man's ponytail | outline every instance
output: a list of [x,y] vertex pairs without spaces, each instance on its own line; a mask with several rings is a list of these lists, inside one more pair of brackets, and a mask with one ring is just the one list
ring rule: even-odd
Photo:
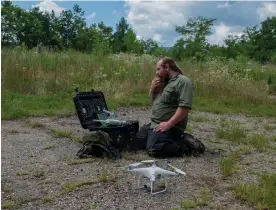
[[183,75],[183,71],[179,68],[174,60],[168,57],[164,57],[162,60],[162,64],[160,64],[164,67],[166,65],[168,65],[170,69],[179,73]]

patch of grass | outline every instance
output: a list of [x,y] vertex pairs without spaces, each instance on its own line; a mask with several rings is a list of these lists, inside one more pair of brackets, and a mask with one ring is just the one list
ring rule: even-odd
[[[93,89],[102,91],[105,95],[109,108],[113,109],[119,106],[150,106],[148,92],[152,78],[154,77],[154,71],[148,71],[155,68],[156,63],[159,58],[147,55],[135,56],[131,54],[124,54],[100,56],[71,51],[61,52],[36,54],[31,51],[10,50],[2,59],[2,120],[7,119],[13,119],[31,116],[54,115],[67,115],[76,113],[72,99],[75,93],[74,90],[77,86],[81,91],[87,91]],[[180,67],[185,69],[185,75],[192,79],[195,87],[195,91],[193,105],[193,110],[206,111],[218,113],[243,113],[248,115],[263,116],[274,116],[276,111],[276,101],[268,97],[267,88],[267,75],[274,75],[274,65],[263,71],[263,67],[255,64],[254,69],[247,64],[240,65],[239,61],[222,61],[218,59],[212,59],[205,62],[204,65],[189,61],[189,59],[178,63]],[[232,72],[236,67],[242,72],[249,75],[244,77]]]
[[73,113],[72,98],[69,94],[60,93],[58,94],[23,94],[6,91],[5,90],[1,92],[2,107],[1,112],[1,116],[2,120],[15,119],[26,117],[45,116],[57,115],[61,115],[67,113]]
[[264,173],[258,175],[259,178],[258,183],[245,184],[241,183],[235,184],[233,187],[233,191],[236,198],[237,199],[247,202],[249,204],[253,205],[258,209],[276,209],[276,192],[275,188],[276,184],[276,174],[274,173],[270,174],[268,173]]
[[47,150],[55,147],[55,144],[47,143],[47,145],[42,149]]
[[93,179],[82,179],[84,180],[79,180],[69,183],[67,183],[62,186],[62,190],[65,192],[69,192],[73,191],[77,188],[85,185],[91,185],[97,183],[97,181]]
[[147,160],[148,158],[148,156],[144,153],[135,153],[129,152],[125,151],[127,152],[122,152],[122,158],[126,159],[124,160],[138,161]]
[[93,178],[77,180],[66,184],[62,185],[62,191],[65,192],[70,192],[75,190],[75,189],[85,185],[91,185],[102,182],[102,183],[113,182],[114,182],[116,178],[115,175],[106,173],[101,174]]
[[276,135],[272,136],[271,137],[271,141],[276,142]]
[[235,153],[230,153],[228,156],[224,157],[220,160],[220,168],[222,175],[224,178],[230,176],[234,173],[236,169],[235,162],[238,158],[238,155]]
[[244,146],[240,146],[234,151],[230,152],[227,156],[223,157],[220,161],[220,168],[223,179],[224,178],[231,176],[239,167],[236,164],[237,160],[239,159],[242,154],[246,154],[251,153],[253,149],[252,147]]
[[28,171],[20,170],[21,171],[16,171],[16,175],[19,176],[29,175],[28,174],[30,173]]
[[220,127],[217,128],[215,132],[216,138],[220,139],[224,139],[231,142],[241,145],[242,144],[246,145],[250,145],[260,151],[264,149],[269,147],[269,139],[266,135],[262,134],[255,134],[249,135],[246,131],[246,129],[242,128],[239,123],[236,123],[222,122]]
[[27,125],[33,128],[44,128],[45,127],[42,123],[34,121],[27,120],[26,123]]
[[217,128],[215,132],[216,137],[220,139],[225,139],[236,143],[240,143],[241,140],[247,136],[246,130],[238,125],[239,124],[232,124],[224,125],[224,124],[220,126],[222,127]]
[[88,203],[87,210],[97,210],[98,209],[100,205],[94,202],[89,204]]
[[211,122],[214,120],[205,116],[199,115],[190,114],[192,115],[189,115],[189,120],[196,122]]
[[12,209],[14,206],[14,202],[11,200],[7,200],[3,202],[2,207],[4,209]]
[[38,169],[34,169],[33,171],[32,169],[32,175],[34,178],[41,179],[45,178],[45,172],[42,170]]
[[198,196],[195,198],[191,200],[185,200],[181,201],[180,205],[181,209],[192,209],[192,208],[208,206],[212,199],[210,192],[208,189],[201,189]]
[[68,162],[69,165],[75,165],[79,164],[90,163],[94,161],[92,158],[87,158],[77,159],[73,158],[75,159],[69,159]]
[[[23,95],[18,93],[3,91],[2,94],[2,120],[16,119],[25,117],[48,116],[68,116],[77,114],[72,100],[73,95],[65,93],[51,94],[43,94]],[[251,116],[274,116],[276,111],[276,103],[257,104],[253,104],[236,99],[226,98],[217,98],[195,95],[193,103],[194,105],[193,109],[199,111],[206,111],[221,114],[225,113],[234,114],[243,114]],[[118,99],[106,96],[107,104],[110,110],[112,110],[120,106],[143,106],[150,107],[150,106],[147,90],[145,92],[122,97]]]
[[71,140],[72,132],[73,134],[72,130],[64,130],[52,129],[51,131],[53,136],[56,138],[70,138]]
[[12,129],[13,130],[9,130],[8,133],[11,134],[18,134],[19,132],[19,131]]
[[276,130],[276,125],[264,124],[264,129],[269,130]]
[[73,135],[73,131],[72,130],[64,129],[66,130],[55,129],[51,129],[51,134],[52,132],[53,137],[58,138],[68,138],[75,142],[83,142],[83,139],[79,137]]
[[47,195],[42,198],[42,203],[47,203],[51,201],[53,199],[49,196]]
[[269,147],[269,139],[266,135],[260,134],[253,134],[255,135],[251,135],[246,138],[243,143],[247,145],[251,145],[255,148],[260,151],[264,149]]
[[79,137],[71,135],[71,137],[70,137],[72,141],[77,142],[83,142],[83,139]]
[[220,139],[216,138],[210,138],[206,141],[210,142],[215,143],[223,143]]
[[193,133],[193,132],[196,127],[194,124],[188,123],[186,127],[185,131],[189,133]]
[[97,176],[98,182],[106,183],[109,182],[115,182],[116,178],[117,177],[113,174],[105,173],[102,174]]
[[243,114],[249,116],[253,116],[260,117],[258,116],[274,117],[276,112],[276,99],[275,102],[263,103],[250,103],[245,100],[241,99],[234,98],[216,97],[210,96],[210,97],[202,95],[195,95],[193,102],[194,106],[193,109],[198,111],[202,111],[211,112],[218,114]]

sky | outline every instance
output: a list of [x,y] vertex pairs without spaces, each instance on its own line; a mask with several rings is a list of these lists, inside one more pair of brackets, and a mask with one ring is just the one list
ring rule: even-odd
[[57,1],[45,0],[43,1],[14,1],[13,4],[17,5],[24,9],[29,9],[37,5],[42,10],[50,11],[54,10],[57,15],[63,10],[67,10],[72,9],[75,4],[78,4],[85,12],[84,16],[88,25],[101,22],[108,26],[115,28],[121,17],[125,17],[128,23],[134,30],[138,38],[148,39],[150,38],[156,41],[161,45],[167,47],[171,47],[180,36],[175,30],[175,25],[184,25],[189,18],[200,16],[216,19],[212,28],[212,35],[208,36],[208,41],[212,44],[223,44],[223,40],[230,34],[240,36],[246,27],[252,27],[259,24],[268,17],[276,16],[276,1],[190,1],[142,1],[137,0],[133,1],[129,0],[115,1]]

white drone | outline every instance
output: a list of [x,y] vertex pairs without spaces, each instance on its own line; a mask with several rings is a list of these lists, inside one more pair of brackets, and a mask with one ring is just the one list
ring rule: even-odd
[[[147,185],[141,186],[140,183],[140,179],[143,177],[148,178],[150,181],[150,185],[151,195],[153,195],[164,192],[167,190],[167,182],[166,177],[180,175],[186,175],[186,173],[179,169],[169,164],[167,160],[165,160],[166,166],[166,168],[170,167],[173,171],[161,168],[156,165],[155,160],[147,160],[136,163],[130,164],[128,167],[128,171],[133,172],[139,173],[140,174],[138,180],[138,187],[139,189],[143,188],[148,187]],[[165,187],[162,191],[153,192],[153,185],[157,179],[161,179],[163,178],[165,182]],[[151,164],[151,166],[142,167],[138,167],[142,165],[143,163],[144,165]]]

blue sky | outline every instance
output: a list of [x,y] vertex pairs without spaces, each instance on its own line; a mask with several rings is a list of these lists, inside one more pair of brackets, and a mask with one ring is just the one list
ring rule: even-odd
[[174,29],[175,25],[182,25],[191,17],[201,16],[213,18],[217,19],[212,29],[213,34],[208,37],[209,42],[213,44],[223,44],[223,40],[230,34],[241,35],[244,28],[256,25],[268,17],[276,16],[276,2],[271,1],[267,2],[261,1],[257,2],[239,1],[216,1],[210,2],[204,1],[200,2],[196,1],[160,1],[162,2],[155,1],[151,2],[139,1],[57,1],[46,0],[42,1],[18,1],[13,3],[25,9],[29,9],[35,5],[39,6],[41,10],[50,10],[52,9],[58,13],[65,9],[72,9],[74,4],[78,4],[85,12],[85,17],[88,25],[103,21],[106,25],[115,27],[123,15],[136,33],[137,37],[141,37],[145,39],[152,38],[160,44],[164,46],[171,46],[179,38],[179,34],[176,33]]

